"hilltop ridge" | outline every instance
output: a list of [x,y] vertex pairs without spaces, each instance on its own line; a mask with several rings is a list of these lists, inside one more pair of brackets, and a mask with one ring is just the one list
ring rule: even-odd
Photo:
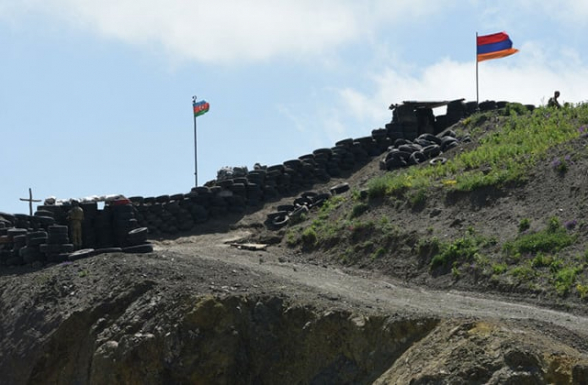
[[[586,185],[588,105],[581,105],[559,110],[510,105],[468,116],[434,136],[445,139],[446,150],[424,160],[425,141],[436,141],[431,136],[389,143],[378,156],[370,156],[304,190],[303,157],[276,168],[283,192],[273,200],[242,208],[249,190],[238,180],[203,189],[197,204],[213,215],[185,230],[169,228],[189,211],[170,196],[130,201],[139,219],[159,230],[148,237],[153,251],[139,254],[112,251],[43,266],[13,266],[0,270],[0,362],[5,383],[106,384],[257,384],[290,383],[313,384],[478,384],[533,383],[584,384],[588,378],[588,320],[585,309],[588,282],[586,240],[588,225],[582,217],[588,195]],[[353,153],[354,140],[339,141],[340,154]],[[260,196],[254,186],[251,201]]]

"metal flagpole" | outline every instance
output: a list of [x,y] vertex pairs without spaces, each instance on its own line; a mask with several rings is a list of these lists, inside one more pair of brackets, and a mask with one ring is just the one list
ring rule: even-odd
[[[194,143],[195,163],[195,173],[194,171],[195,179],[195,187],[198,187],[198,172],[197,151],[197,119],[196,115],[193,111],[194,117]],[[197,96],[193,96],[192,98],[193,104],[193,109],[194,111],[194,107],[196,103]]]
[[478,32],[476,32],[476,45],[475,49],[476,55],[475,61],[476,59],[476,98],[477,106],[479,103],[479,86],[478,71],[478,67],[477,48]]

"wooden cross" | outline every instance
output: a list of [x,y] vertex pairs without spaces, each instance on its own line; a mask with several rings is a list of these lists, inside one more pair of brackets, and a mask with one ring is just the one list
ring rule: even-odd
[[35,200],[33,199],[32,190],[33,189],[29,188],[29,197],[28,199],[24,198],[20,198],[21,201],[25,201],[29,202],[29,215],[32,216],[33,214],[32,202],[41,202],[41,200]]

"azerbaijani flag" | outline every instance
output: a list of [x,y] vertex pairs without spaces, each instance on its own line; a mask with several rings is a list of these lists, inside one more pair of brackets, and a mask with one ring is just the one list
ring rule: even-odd
[[209,111],[210,107],[209,103],[203,100],[202,101],[196,102],[193,103],[194,117],[197,117],[204,114]]
[[487,60],[502,58],[519,52],[519,50],[512,48],[513,44],[509,37],[509,35],[503,32],[477,37],[477,61],[479,62]]

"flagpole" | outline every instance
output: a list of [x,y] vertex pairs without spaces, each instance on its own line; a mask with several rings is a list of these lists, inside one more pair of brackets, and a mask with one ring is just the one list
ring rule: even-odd
[[[195,113],[193,111],[194,117],[194,144],[195,164],[195,173],[194,171],[195,179],[195,187],[198,187],[198,171],[197,150],[197,118]],[[193,96],[192,98],[193,104],[193,109],[194,111],[194,106],[196,102],[197,96]]]
[[479,104],[479,86],[478,67],[477,48],[478,32],[476,32],[476,59],[475,57],[476,63],[476,100],[478,106]]

